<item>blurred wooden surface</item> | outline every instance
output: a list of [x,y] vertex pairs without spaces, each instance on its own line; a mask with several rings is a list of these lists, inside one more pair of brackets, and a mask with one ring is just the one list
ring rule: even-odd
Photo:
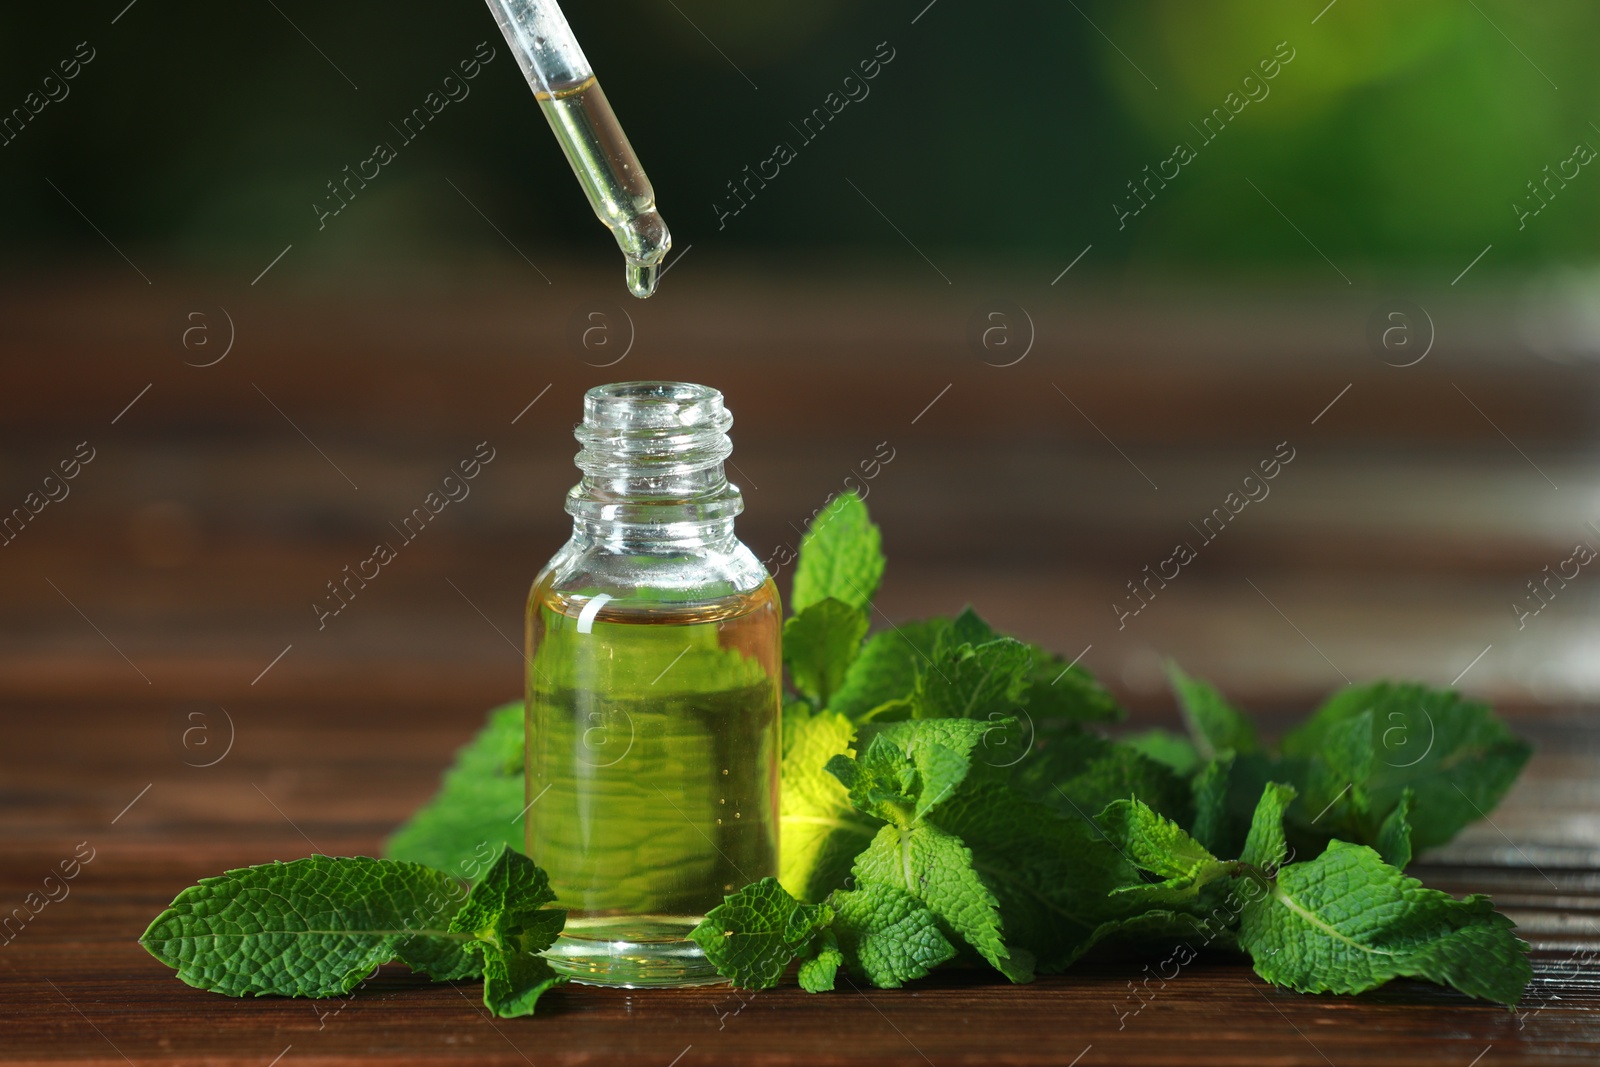
[[[1043,279],[994,285],[995,300],[840,278],[791,293],[750,280],[696,278],[691,258],[649,304],[628,304],[635,344],[621,361],[573,340],[595,309],[619,332],[614,272],[548,287],[466,270],[327,293],[204,279],[14,279],[0,291],[0,516],[87,440],[96,458],[0,552],[0,910],[9,911],[84,840],[97,851],[70,890],[0,949],[0,1057],[10,1062],[252,1063],[421,1060],[555,1064],[1073,1063],[1509,1063],[1600,1058],[1600,678],[1599,579],[1584,570],[1519,623],[1516,605],[1583,540],[1600,548],[1595,365],[1545,358],[1522,342],[1512,301],[1445,293],[1418,296],[1438,324],[1438,346],[1416,367],[1386,366],[1364,338],[1370,312],[1392,294],[1266,297],[1253,306],[1205,293],[1056,292]],[[707,381],[729,394],[747,543],[766,558],[885,441],[893,453],[868,490],[890,560],[879,623],[974,605],[998,625],[1078,657],[1132,706],[1136,727],[1171,719],[1159,667],[1170,656],[1282,725],[1346,677],[1411,676],[1490,698],[1540,749],[1502,810],[1417,866],[1419,877],[1450,892],[1490,891],[1536,947],[1536,982],[1516,1015],[1411,982],[1352,1000],[1271,991],[1226,957],[1201,959],[1118,1029],[1142,964],[1106,958],[1024,988],[957,974],[907,990],[810,997],[788,988],[741,1001],[727,990],[633,993],[568,988],[534,1020],[486,1020],[471,985],[434,987],[388,970],[344,1007],[287,1000],[232,1001],[186,988],[132,940],[179,888],[225,868],[321,852],[369,852],[422,799],[486,707],[518,691],[520,606],[534,571],[561,544],[581,390],[604,381],[652,376]],[[319,630],[312,603],[485,439],[497,458],[348,608]],[[1112,607],[1142,575],[1285,440],[1296,458],[1181,574],[1121,626]],[[970,321],[1000,302],[1027,308],[1036,344],[1015,364],[972,343]]]

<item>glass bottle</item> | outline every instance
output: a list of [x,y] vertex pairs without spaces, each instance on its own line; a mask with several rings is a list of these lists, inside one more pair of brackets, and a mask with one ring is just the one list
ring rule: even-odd
[[780,734],[780,605],[774,583],[754,554],[733,535],[733,520],[743,507],[740,491],[723,475],[732,419],[718,390],[687,383],[633,382],[596,387],[586,393],[576,461],[584,476],[567,496],[573,536],[536,577],[527,605],[527,854],[548,873],[559,904],[571,910],[564,934],[546,954],[554,968],[581,982],[632,987],[703,984],[720,980],[687,932],[728,893],[777,871]]

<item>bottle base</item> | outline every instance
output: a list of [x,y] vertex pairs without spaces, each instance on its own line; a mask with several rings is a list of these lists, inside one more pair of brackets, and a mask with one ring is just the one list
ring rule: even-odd
[[543,954],[552,969],[579,984],[627,988],[654,988],[726,984],[696,943],[686,937],[699,919],[659,916],[570,920],[566,929]]

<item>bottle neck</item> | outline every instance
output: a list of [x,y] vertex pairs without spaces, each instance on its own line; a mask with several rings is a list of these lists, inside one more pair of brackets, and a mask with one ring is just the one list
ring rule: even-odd
[[568,494],[566,509],[574,518],[574,538],[624,551],[688,551],[700,547],[721,547],[733,543],[733,520],[743,509],[741,493],[725,479],[724,462],[733,449],[727,431],[733,421],[716,390],[684,383],[638,382],[597,387],[585,395],[585,418],[574,434],[583,446],[575,459],[584,476]]

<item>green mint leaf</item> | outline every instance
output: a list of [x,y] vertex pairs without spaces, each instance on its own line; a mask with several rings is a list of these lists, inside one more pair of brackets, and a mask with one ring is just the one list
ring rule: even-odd
[[918,672],[929,667],[937,637],[953,624],[947,618],[906,623],[878,633],[869,638],[847,671],[843,681],[828,704],[830,708],[854,719],[859,719],[883,704],[909,697],[915,688]]
[[1055,654],[1035,645],[1028,645],[1033,660],[1027,675],[1027,686],[1023,698],[1029,713],[1044,729],[1046,721],[1053,720],[1077,723],[1107,723],[1119,721],[1127,714],[1111,694],[1086,670]]
[[[1145,947],[1170,944],[1175,941],[1199,940],[1203,946],[1215,937],[1207,928],[1203,920],[1187,912],[1156,908],[1104,923],[1095,930],[1087,947],[1105,942]],[[1185,964],[1194,958],[1195,950],[1189,947],[1189,958],[1181,961]]]
[[951,623],[944,640],[946,647],[952,649],[962,644],[978,645],[993,641],[1003,636],[993,629],[969,604]]
[[890,745],[915,770],[912,819],[920,819],[951,796],[967,776],[975,749],[993,734],[1002,733],[1012,724],[1011,720],[984,721],[968,719],[908,720],[881,727],[874,734],[872,743]]
[[540,953],[554,943],[565,923],[566,911],[558,909],[547,909],[527,914],[521,923],[508,925],[502,935],[504,939],[498,949],[484,947],[484,1003],[499,1018],[512,1018],[533,1014],[538,1000],[545,991],[566,981],[566,977],[555,972]]
[[1285,777],[1284,770],[1266,753],[1237,754],[1224,749],[1190,779],[1195,813],[1190,827],[1194,837],[1216,855],[1223,857],[1240,856],[1263,790],[1273,777]]
[[1149,759],[1167,766],[1179,776],[1187,778],[1201,770],[1204,763],[1190,740],[1172,732],[1157,727],[1137,733],[1124,735],[1119,738],[1120,742]]
[[1209,683],[1186,675],[1173,663],[1168,668],[1168,673],[1192,741],[1201,758],[1208,761],[1222,751],[1231,750],[1240,754],[1251,754],[1260,750],[1260,744],[1254,724],[1233,706]]
[[466,895],[464,886],[450,875],[412,863],[380,859],[315,856],[287,863],[274,863],[234,870],[184,889],[151,924],[139,940],[154,957],[177,969],[179,978],[193,986],[232,996],[267,995],[326,997],[346,994],[383,963],[398,960],[441,981],[476,976],[480,966],[468,948],[472,936],[453,932],[448,927]]
[[1071,726],[1042,740],[1039,750],[1015,768],[1016,783],[1029,795],[1069,815],[1088,820],[1114,801],[1135,796],[1178,823],[1187,823],[1192,802],[1190,786],[1165,765],[1149,758],[1131,746]]
[[1161,815],[1135,797],[1110,803],[1095,820],[1110,840],[1131,863],[1164,879],[1173,887],[1188,886],[1212,871],[1226,866],[1175,823]]
[[882,577],[884,566],[879,530],[869,519],[866,507],[854,491],[836,495],[813,520],[801,542],[790,601],[791,610],[797,613],[831,596],[861,611],[867,609]]
[[832,711],[811,712],[802,705],[791,705],[783,710],[784,752],[782,763],[780,881],[785,890],[804,903],[820,903],[833,890],[843,885],[856,855],[871,841],[880,822],[857,811],[841,781],[824,769],[832,757],[849,755],[856,730],[844,716]]
[[919,673],[914,698],[916,718],[954,717],[984,719],[992,715],[1009,716],[1015,713],[1027,688],[1027,675],[1032,663],[1032,655],[1027,645],[1010,638],[1000,638],[975,645],[967,643],[953,644],[954,629],[938,637],[932,659]]
[[689,934],[718,972],[739,988],[766,989],[775,986],[790,962],[805,951],[819,932],[833,920],[833,909],[827,905],[804,905],[789,895],[774,878],[766,877],[726,897]]
[[1275,870],[1283,864],[1289,854],[1283,826],[1285,812],[1296,797],[1296,790],[1291,786],[1271,782],[1262,791],[1241,855],[1242,861],[1267,872]]
[[[1329,752],[1348,758],[1347,745],[1332,743],[1353,720],[1370,713],[1370,746],[1373,756],[1367,780],[1357,783],[1367,800],[1363,823],[1356,827],[1363,842],[1376,840],[1377,821],[1395,809],[1407,787],[1415,793],[1410,818],[1412,845],[1418,851],[1449,841],[1463,826],[1489,814],[1513,783],[1532,751],[1529,745],[1512,734],[1487,705],[1467,700],[1457,693],[1410,683],[1385,682],[1349,688],[1335,695],[1306,723],[1284,738],[1283,755],[1308,769],[1308,786],[1318,773],[1337,775],[1337,768],[1329,768]],[[1296,812],[1312,818],[1316,813],[1309,788]],[[1325,818],[1306,829],[1324,829]],[[1351,827],[1340,825],[1337,830],[1348,833]]]
[[782,644],[784,661],[789,668],[794,688],[819,707],[827,707],[861,648],[868,626],[866,613],[836,598],[829,597],[809,606],[784,623]]
[[856,860],[852,874],[859,885],[888,885],[919,899],[934,915],[944,929],[955,933],[1013,982],[1023,982],[1032,978],[1033,957],[1024,951],[1008,948],[1001,933],[1001,921],[996,899],[973,867],[972,853],[957,836],[927,822],[908,827],[886,825]]
[[[836,892],[829,900],[835,911],[834,929],[843,962],[878,988],[897,988],[909,981],[926,976],[933,968],[956,957],[957,951],[941,929],[933,911],[912,895],[887,884],[870,884],[859,889]],[[814,970],[812,977],[814,985],[822,976]]]
[[833,930],[825,929],[820,935],[817,954],[801,963],[797,975],[798,984],[807,992],[816,993],[833,990],[838,967],[845,961]]
[[528,858],[512,849],[506,849],[500,853],[451,919],[450,930],[454,933],[472,933],[493,928],[500,922],[544,907],[556,900],[545,873]]
[[1298,821],[1309,831],[1323,837],[1336,837],[1361,843],[1370,843],[1375,835],[1373,806],[1368,787],[1376,760],[1372,713],[1370,709],[1344,719],[1332,722],[1323,730],[1316,754],[1308,760],[1290,760],[1289,767],[1299,769],[1304,798],[1297,811]]
[[1401,800],[1380,824],[1374,846],[1386,863],[1402,871],[1410,864],[1413,854],[1411,837],[1410,814],[1414,801],[1414,790],[1408,786],[1402,794]]
[[1257,973],[1267,980],[1305,992],[1360,993],[1398,977],[1419,978],[1454,987],[1470,995],[1514,1006],[1531,977],[1526,944],[1515,937],[1511,920],[1495,912],[1488,898],[1477,894],[1461,901],[1423,885],[1383,862],[1377,851],[1335,839],[1318,859],[1285,867],[1243,910],[1238,940],[1253,958]]
[[1072,814],[1063,817],[1049,807],[1029,799],[999,780],[999,772],[977,768],[958,792],[933,815],[935,822],[970,846],[973,867],[996,900],[1004,925],[1005,943],[1036,958],[1039,971],[1052,972],[1063,969],[1092,945],[1097,928],[1141,905],[1117,895],[1114,891],[1141,883],[1136,872],[1088,819]]
[[526,802],[522,769],[525,732],[523,703],[518,702],[491,709],[486,725],[456,754],[455,761],[445,773],[438,793],[389,838],[383,851],[387,858],[409,861],[449,872],[470,881],[476,879],[502,845],[523,848],[524,826],[521,813]]
[[860,757],[834,756],[824,768],[847,788],[850,801],[859,811],[900,826],[909,826],[952,795],[970,771],[972,750],[990,733],[1010,726],[1010,719],[997,723],[967,719],[943,719],[896,722],[865,731],[869,739]]
[[903,825],[909,825],[919,789],[914,769],[898,748],[880,738],[874,738],[856,760],[842,755],[831,758],[824,768],[846,788],[851,803],[857,810],[876,819]]
[[468,947],[483,959],[484,1002],[498,1017],[509,1018],[532,1014],[537,1001],[544,991],[565,980],[539,954],[552,945],[565,924],[566,910],[545,907],[556,899],[544,871],[523,855],[508,847],[499,855],[450,921],[449,932],[473,937]]
[[1194,838],[1212,853],[1224,855],[1237,854],[1237,849],[1226,848],[1230,834],[1228,797],[1233,768],[1237,757],[1231,750],[1224,750],[1204,765],[1191,779],[1192,806],[1193,814],[1191,829]]

